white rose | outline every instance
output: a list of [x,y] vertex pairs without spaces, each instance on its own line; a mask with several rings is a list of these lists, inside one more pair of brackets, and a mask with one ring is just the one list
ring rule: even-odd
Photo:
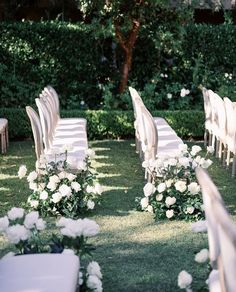
[[187,207],[187,213],[189,214],[193,214],[193,213],[195,209],[194,207],[190,206],[191,207]]
[[171,93],[167,93],[167,97],[168,99],[172,99],[172,94]]
[[190,163],[189,158],[185,157],[180,157],[178,163],[179,161],[180,166],[182,166],[186,168],[190,166]]
[[194,145],[194,147],[193,145],[190,153],[193,157],[194,156],[203,149],[199,146],[198,145]]
[[81,223],[82,223],[83,230],[82,235],[83,233],[83,236],[87,237],[91,237],[97,235],[99,232],[99,225],[94,221],[86,218],[84,219],[83,219]]
[[39,201],[37,200],[29,200],[30,206],[33,208],[37,209],[38,205],[39,205]]
[[37,183],[31,182],[29,182],[29,188],[34,191],[37,191],[38,190],[38,186]]
[[24,176],[25,178],[26,172],[27,174],[27,169],[25,165],[21,165],[18,171],[18,176],[21,180]]
[[144,168],[148,168],[149,167],[149,163],[148,160],[146,160],[142,162],[142,167]]
[[142,210],[146,209],[149,204],[149,201],[147,197],[145,197],[141,199],[140,203]]
[[95,191],[93,186],[87,185],[86,190],[87,193],[94,193]]
[[95,191],[95,193],[101,195],[103,191],[102,186],[98,183],[96,183],[94,187]]
[[18,244],[21,240],[24,241],[28,239],[30,235],[29,229],[28,231],[23,225],[17,224],[16,225],[10,226],[6,231],[6,236],[10,243],[14,244]]
[[36,189],[40,192],[44,190],[46,186],[46,184],[45,183],[41,183],[39,184],[38,185],[38,189]]
[[169,219],[173,217],[174,215],[174,211],[172,208],[171,210],[167,210],[166,213],[166,217]]
[[189,184],[188,187],[188,191],[192,194],[194,195],[199,193],[200,191],[200,186],[197,184],[199,183],[193,182]]
[[42,200],[46,200],[48,197],[48,192],[44,190],[44,192],[43,190],[40,194],[40,199]]
[[36,223],[36,226],[37,230],[44,230],[46,227],[46,222],[41,218],[39,218]]
[[61,192],[62,197],[70,197],[72,195],[72,191],[70,187],[64,184],[60,186],[59,189],[60,194]]
[[187,188],[186,183],[187,182],[183,181],[180,180],[176,182],[174,186],[175,186],[176,190],[181,192],[182,194]]
[[64,227],[60,230],[61,234],[68,237],[75,238],[82,235],[83,233],[83,227],[82,220],[76,220],[70,219],[65,222],[67,222]]
[[62,254],[75,255],[75,253],[73,249],[64,249],[62,252]]
[[0,220],[0,232],[6,231],[5,230],[8,228],[9,224],[9,220],[7,216],[3,216],[5,217],[1,217]]
[[71,188],[77,192],[79,192],[81,189],[81,187],[79,183],[77,182],[72,182],[71,184]]
[[214,152],[214,147],[210,146],[207,146],[207,152],[211,154],[215,153]]
[[212,163],[213,162],[209,159],[205,160],[206,159],[202,159],[200,163],[201,167],[207,169]]
[[148,212],[153,213],[153,207],[150,205],[148,205],[147,210]]
[[182,289],[184,289],[189,288],[192,282],[192,276],[187,272],[183,270],[183,271],[180,272],[178,276],[178,286]]
[[57,203],[62,199],[62,197],[61,193],[57,192],[53,194],[52,197],[51,201],[56,204]]
[[90,209],[94,209],[95,204],[92,200],[88,200],[87,204],[87,208]]
[[49,177],[49,182],[52,184],[57,184],[61,181],[60,180],[59,176],[55,175]]
[[32,171],[32,173],[31,171],[27,177],[27,181],[29,182],[33,182],[36,178],[37,180],[38,175],[36,171]]
[[24,209],[22,208],[18,208],[14,207],[6,214],[8,214],[8,218],[11,220],[15,220],[19,218],[22,218],[24,214]]
[[101,292],[103,291],[102,287],[102,283],[100,279],[96,276],[92,275],[89,275],[88,279],[87,277],[87,281],[86,283],[88,288],[92,290],[97,292]]
[[186,95],[186,89],[184,88],[182,88],[180,94],[181,97],[185,97]]
[[156,201],[161,201],[163,198],[163,194],[160,194],[156,195]]
[[176,199],[177,198],[173,197],[168,196],[168,198],[167,196],[165,202],[168,208],[170,206],[174,204],[175,204],[176,200]]
[[66,176],[66,177],[71,183],[77,176],[71,173],[68,173]]
[[67,177],[65,176],[67,175],[65,171],[61,171],[58,175],[59,179],[61,180]]
[[165,182],[167,188],[170,188],[173,182],[173,180],[171,179],[167,180]]
[[160,183],[157,187],[158,192],[161,193],[165,191],[166,189],[166,184],[164,183]]
[[209,257],[209,253],[208,249],[202,249],[200,252],[195,255],[195,261],[199,263],[203,263],[207,261]]
[[152,183],[147,183],[144,187],[143,189],[144,193],[145,196],[147,197],[151,195],[155,192],[156,188],[155,187]]
[[87,149],[86,151],[86,155],[90,157],[92,160],[95,156],[95,151],[91,149]]
[[90,275],[94,275],[98,277],[100,280],[102,277],[102,275],[99,264],[95,261],[93,261],[89,263],[87,267],[87,273]]
[[29,213],[25,216],[24,222],[24,226],[29,229],[34,228],[37,221],[38,221],[39,217],[39,213],[37,211],[33,211]]

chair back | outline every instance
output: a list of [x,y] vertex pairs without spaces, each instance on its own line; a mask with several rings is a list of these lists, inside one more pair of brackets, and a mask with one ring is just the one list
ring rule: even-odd
[[226,97],[225,96],[224,101],[226,112],[226,129],[227,137],[231,139],[235,142],[236,128],[236,112],[233,105],[232,101],[228,98]]
[[42,126],[43,140],[45,147],[46,152],[48,152],[51,147],[52,142],[53,138],[52,131],[53,129],[50,114],[46,106],[43,101],[38,98],[36,98],[35,101],[38,108],[40,120]]
[[60,104],[58,95],[55,89],[50,85],[48,85],[45,89],[45,90],[49,90],[48,91],[52,98],[53,98],[56,109],[58,116],[59,118],[60,116]]
[[226,115],[225,104],[223,100],[219,95],[215,93],[214,104],[217,118],[218,130],[218,135],[220,138],[224,138],[226,134]]
[[220,281],[224,280],[221,286],[225,289],[222,291],[234,292],[236,288],[236,279],[235,275],[236,267],[236,226],[230,217],[229,213],[227,211],[223,202],[219,200],[213,202],[213,207],[214,213],[218,227],[219,240],[220,244],[221,259],[223,268],[223,275]]
[[217,268],[217,264],[218,258],[220,254],[220,249],[218,231],[213,210],[213,201],[218,200],[222,201],[221,196],[216,187],[210,178],[206,171],[199,167],[200,168],[196,168],[196,176],[201,187],[202,194],[203,198],[204,208],[207,225],[208,234],[209,254],[209,256],[212,268]]
[[203,86],[202,91],[204,103],[205,120],[207,123],[207,121],[211,122],[212,114],[212,109],[210,101],[209,94],[208,90],[204,87]]
[[34,141],[35,147],[35,151],[37,160],[39,160],[40,157],[43,152],[43,141],[42,128],[40,123],[40,119],[37,113],[32,107],[28,106],[26,106],[26,111],[29,118],[30,119],[31,127],[33,134]]

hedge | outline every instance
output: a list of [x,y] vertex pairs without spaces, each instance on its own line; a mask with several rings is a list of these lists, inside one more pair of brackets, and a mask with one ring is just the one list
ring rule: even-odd
[[[119,70],[122,60],[122,55],[114,37],[114,30],[98,24],[74,24],[59,22],[25,22],[12,23],[0,22],[0,103],[2,107],[22,107],[32,103],[46,84],[52,84],[60,95],[61,107],[68,110],[75,109],[102,109],[113,108],[122,109],[131,109],[131,103],[127,101],[127,97],[114,96],[120,75]],[[134,51],[132,68],[129,81],[131,85],[141,92],[141,96],[146,99],[146,105],[151,109],[167,109],[171,110],[184,109],[202,109],[202,93],[197,87],[201,84],[214,90],[224,96],[228,96],[235,100],[236,92],[235,78],[236,74],[236,60],[235,56],[236,38],[236,26],[231,24],[224,24],[215,26],[209,25],[189,24],[181,27],[182,34],[178,35],[168,23],[164,26],[160,26],[157,19],[153,19],[152,25],[142,25]],[[182,98],[179,93],[182,87],[190,89],[191,94]],[[225,73],[233,73],[231,79],[225,77]],[[167,93],[171,93],[173,97],[170,101],[167,97]],[[163,78],[161,73],[168,77]],[[148,52],[148,56],[143,52]]]
[[[62,117],[85,117],[88,123],[87,130],[89,140],[100,139],[122,139],[134,137],[134,129],[133,124],[134,120],[133,111],[116,111],[90,110],[84,111],[72,110],[70,111],[62,111]],[[193,138],[202,138],[204,129],[204,112],[200,111],[190,111],[156,111],[151,113],[155,116],[164,117],[180,137],[188,139]],[[32,135],[30,123],[26,113],[24,109],[6,108],[0,108],[0,117],[8,118],[9,124],[9,131],[10,139],[25,139],[31,137]]]

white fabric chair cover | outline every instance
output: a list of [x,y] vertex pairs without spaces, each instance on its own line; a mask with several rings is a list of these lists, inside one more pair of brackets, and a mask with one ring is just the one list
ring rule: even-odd
[[0,291],[3,292],[43,292],[74,292],[76,291],[79,268],[79,259],[76,255],[53,254],[33,254],[29,255],[20,255],[0,260]]

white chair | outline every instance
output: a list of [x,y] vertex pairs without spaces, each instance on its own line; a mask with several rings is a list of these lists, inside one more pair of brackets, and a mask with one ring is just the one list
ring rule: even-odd
[[212,266],[215,270],[210,274],[209,281],[209,287],[211,292],[219,291],[224,292],[235,292],[236,280],[235,274],[236,266],[236,226],[225,207],[223,200],[218,190],[205,170],[197,167],[196,172],[197,178],[202,190],[205,211],[208,231],[208,237],[210,260]]
[[79,271],[79,259],[76,255],[54,254],[32,254],[28,255],[20,255],[0,260],[0,292],[21,292],[25,291],[38,292],[75,292],[77,287],[77,283]]
[[57,118],[57,124],[60,125],[70,125],[75,124],[84,125],[86,128],[86,123],[87,123],[86,119],[82,118],[61,118],[60,115],[60,104],[58,95],[56,91],[52,86],[48,85],[48,86],[44,88],[43,93],[49,96],[53,101],[54,108]]
[[204,103],[205,122],[204,142],[205,146],[213,144],[212,143],[212,108],[209,96],[209,91],[204,87],[203,86],[202,91]]
[[232,175],[233,178],[235,176],[236,168],[236,111],[232,102],[229,98],[225,97],[224,100],[225,107],[226,111],[226,144],[227,150],[226,148],[227,154],[226,164],[229,168],[231,152],[233,155]]
[[[27,114],[30,120],[34,140],[36,157],[36,167],[37,167],[40,157],[43,153],[45,155],[48,162],[53,161],[55,161],[55,152],[58,152],[58,147],[45,148],[43,144],[43,134],[42,127],[40,121],[40,119],[37,113],[34,109],[27,105],[26,110]],[[85,149],[78,149],[78,147],[74,147],[67,155],[67,161],[69,165],[69,167],[72,171],[77,169],[79,165],[83,162],[86,156]],[[64,155],[62,155],[61,157],[60,155],[60,160],[66,159]]]
[[8,127],[8,120],[4,118],[0,118],[0,134],[1,140],[0,138],[1,146],[1,151],[2,153],[6,153],[8,145],[9,145]]
[[41,125],[42,125],[43,139],[45,147],[46,152],[55,147],[61,147],[66,144],[71,144],[75,151],[80,150],[84,150],[84,151],[88,148],[87,133],[80,128],[69,126],[69,129],[63,127],[62,129],[57,127],[56,130],[53,126],[51,119],[49,111],[43,101],[37,98],[35,100],[38,107]]

